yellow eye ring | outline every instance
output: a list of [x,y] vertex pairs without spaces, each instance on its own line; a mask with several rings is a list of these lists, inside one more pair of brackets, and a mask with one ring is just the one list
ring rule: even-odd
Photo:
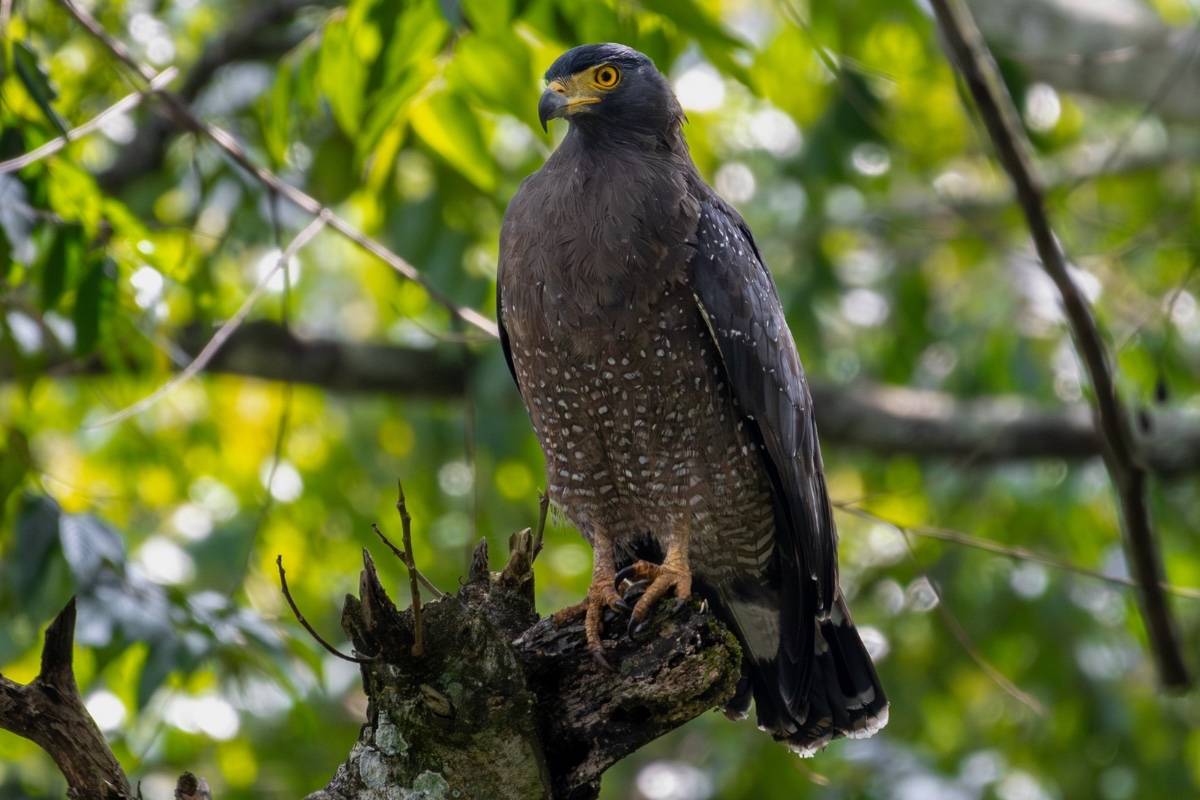
[[615,66],[606,64],[596,68],[593,74],[593,80],[596,86],[603,89],[611,89],[617,86],[621,79],[621,71]]

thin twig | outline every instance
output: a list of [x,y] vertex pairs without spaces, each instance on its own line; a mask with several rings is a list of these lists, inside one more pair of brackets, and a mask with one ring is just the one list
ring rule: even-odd
[[[341,235],[384,262],[403,277],[421,285],[432,299],[464,322],[480,330],[493,340],[500,336],[495,323],[475,310],[458,305],[434,287],[416,267],[374,239],[366,235],[307,193],[285,182],[273,173],[255,163],[230,133],[197,117],[185,103],[170,92],[162,91],[157,94],[176,118],[186,127],[210,139],[236,164],[245,170],[267,188],[276,192],[304,211],[323,220]],[[94,17],[71,0],[59,0],[60,4],[98,41],[115,57],[144,80],[149,81],[154,73],[150,67],[137,61],[123,44],[110,35]]]
[[[834,501],[833,505],[838,509],[862,519],[880,523],[916,536],[957,544],[1021,561],[1034,562],[1065,571],[1128,588],[1137,588],[1139,584],[1131,578],[1109,574],[1073,563],[1051,555],[1019,546],[1011,546],[951,529],[929,526],[907,526],[864,509],[851,502]],[[1167,593],[1187,599],[1200,600],[1200,588],[1186,587],[1163,583],[1161,588]]]
[[148,396],[88,426],[90,428],[100,428],[123,421],[153,406],[179,386],[204,369],[225,343],[239,328],[276,273],[323,228],[327,220],[322,216],[318,216],[296,235],[271,269],[265,273],[234,314],[214,334],[207,344],[186,367]]
[[362,657],[347,655],[341,652],[321,636],[306,619],[298,607],[291,594],[287,584],[285,571],[282,561],[282,555],[278,554],[276,560],[280,582],[282,592],[296,619],[309,634],[326,650],[333,655],[343,660],[353,663],[369,663],[375,660],[374,657]]
[[414,643],[411,650],[412,655],[418,657],[424,655],[424,641],[422,613],[418,573],[413,552],[411,529],[411,517],[408,512],[402,483],[398,481],[398,498],[396,504],[401,520],[402,528],[402,541],[406,558],[405,563],[408,569],[410,578],[410,589],[414,626]]
[[[1151,116],[1166,97],[1175,89],[1178,76],[1182,73],[1186,73],[1200,50],[1200,23],[1196,23],[1189,34],[1190,43],[1176,56],[1175,61],[1160,79],[1155,87],[1151,96],[1136,118],[1128,126],[1124,134],[1120,136],[1107,154],[1100,168],[1101,173],[1106,173],[1121,157],[1137,131]],[[1067,197],[1072,194],[1087,181],[1080,179],[1067,188]]]
[[130,93],[89,120],[59,136],[22,155],[0,162],[0,174],[14,172],[61,151],[69,144],[77,141],[91,134],[100,128],[108,118],[129,111],[138,106],[147,95],[158,91],[171,82],[179,72],[172,65],[149,80],[146,89]]
[[1145,315],[1125,336],[1116,346],[1117,353],[1121,353],[1132,343],[1151,320],[1158,318],[1163,319],[1168,343],[1174,327],[1173,319],[1175,306],[1181,295],[1185,292],[1195,276],[1200,272],[1200,261],[1193,260],[1180,283],[1176,285],[1169,295],[1165,307],[1157,305],[1152,312]]
[[550,501],[548,493],[543,492],[539,492],[539,508],[537,525],[535,531],[533,549],[531,559],[531,563],[536,560],[543,547],[544,534],[548,513]]
[[995,63],[969,11],[957,0],[930,0],[952,61],[961,73],[975,101],[1001,163],[1011,179],[1042,264],[1059,291],[1077,352],[1085,365],[1093,390],[1093,412],[1103,436],[1105,463],[1118,498],[1126,547],[1141,599],[1141,609],[1162,684],[1179,689],[1190,685],[1191,679],[1181,651],[1178,633],[1161,585],[1165,579],[1161,554],[1155,539],[1146,492],[1147,474],[1132,431],[1131,421],[1117,391],[1111,361],[1091,309],[1071,277],[1064,252],[1047,216],[1043,193],[1034,176],[1028,156],[1030,146]]
[[936,600],[938,612],[947,627],[971,660],[995,683],[1006,693],[1041,717],[1046,716],[1046,710],[1041,702],[1018,686],[985,658],[959,620],[947,606],[942,592],[930,576],[922,571],[907,530],[899,526],[892,526],[903,540],[910,559],[917,565],[920,577],[926,581]]
[[[382,531],[377,523],[372,523],[371,527],[383,544],[388,547],[399,560],[408,568],[409,560],[405,551],[393,543]],[[436,600],[446,597],[446,593],[442,591],[430,580],[414,566],[412,568],[421,584],[432,593]]]

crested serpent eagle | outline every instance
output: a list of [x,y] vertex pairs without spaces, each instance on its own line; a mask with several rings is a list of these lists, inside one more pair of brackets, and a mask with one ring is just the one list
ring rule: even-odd
[[564,117],[568,134],[541,169],[525,180],[507,208],[501,234],[497,305],[503,349],[544,452],[550,496],[590,542],[595,560],[587,599],[578,607],[592,654],[605,664],[601,634],[605,609],[627,609],[617,587],[644,588],[631,613],[630,627],[636,631],[655,602],[669,592],[681,599],[696,591],[739,639],[744,655],[743,674],[726,714],[744,717],[753,698],[760,727],[801,754],[811,754],[837,736],[870,736],[886,723],[888,702],[838,587],[836,538],[808,387],[775,287],[747,224],[700,178],[682,133],[683,113],[665,77],[646,56],[621,44],[574,47],[552,64],[538,109],[541,122]]

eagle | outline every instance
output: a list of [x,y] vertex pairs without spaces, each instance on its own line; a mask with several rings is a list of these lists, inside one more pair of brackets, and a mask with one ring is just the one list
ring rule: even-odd
[[[742,675],[725,711],[733,719],[748,717],[752,699],[759,727],[801,755],[811,755],[836,737],[870,737],[887,723],[888,701],[839,588],[835,528],[827,492],[810,391],[772,278],[745,220],[704,182],[692,160],[682,130],[685,115],[666,78],[647,56],[625,45],[609,43],[575,46],[550,65],[537,111],[543,128],[559,117],[570,124],[566,136],[539,170],[524,180],[508,206],[502,223],[496,302],[502,348],[544,453],[549,495],[593,548],[593,570],[586,600],[555,618],[583,617],[588,649],[605,665],[602,635],[607,610],[630,614],[629,631],[638,634],[655,602],[670,593],[681,600],[696,592],[739,639],[743,654]],[[625,602],[641,592],[632,610]]]

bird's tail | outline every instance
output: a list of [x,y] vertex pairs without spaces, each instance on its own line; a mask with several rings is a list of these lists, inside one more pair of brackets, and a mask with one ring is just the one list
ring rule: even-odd
[[[810,657],[811,671],[806,681],[799,682],[786,671],[802,669],[802,665],[789,663],[782,648],[769,659],[758,659],[743,637],[745,673],[735,696],[726,707],[726,714],[734,718],[746,717],[753,697],[759,726],[801,756],[811,756],[837,737],[866,738],[881,730],[888,721],[888,702],[870,657],[853,623],[843,600],[839,597],[829,618],[815,623],[814,647]],[[735,618],[740,616],[736,602],[731,609]],[[789,698],[790,687],[797,687]]]

